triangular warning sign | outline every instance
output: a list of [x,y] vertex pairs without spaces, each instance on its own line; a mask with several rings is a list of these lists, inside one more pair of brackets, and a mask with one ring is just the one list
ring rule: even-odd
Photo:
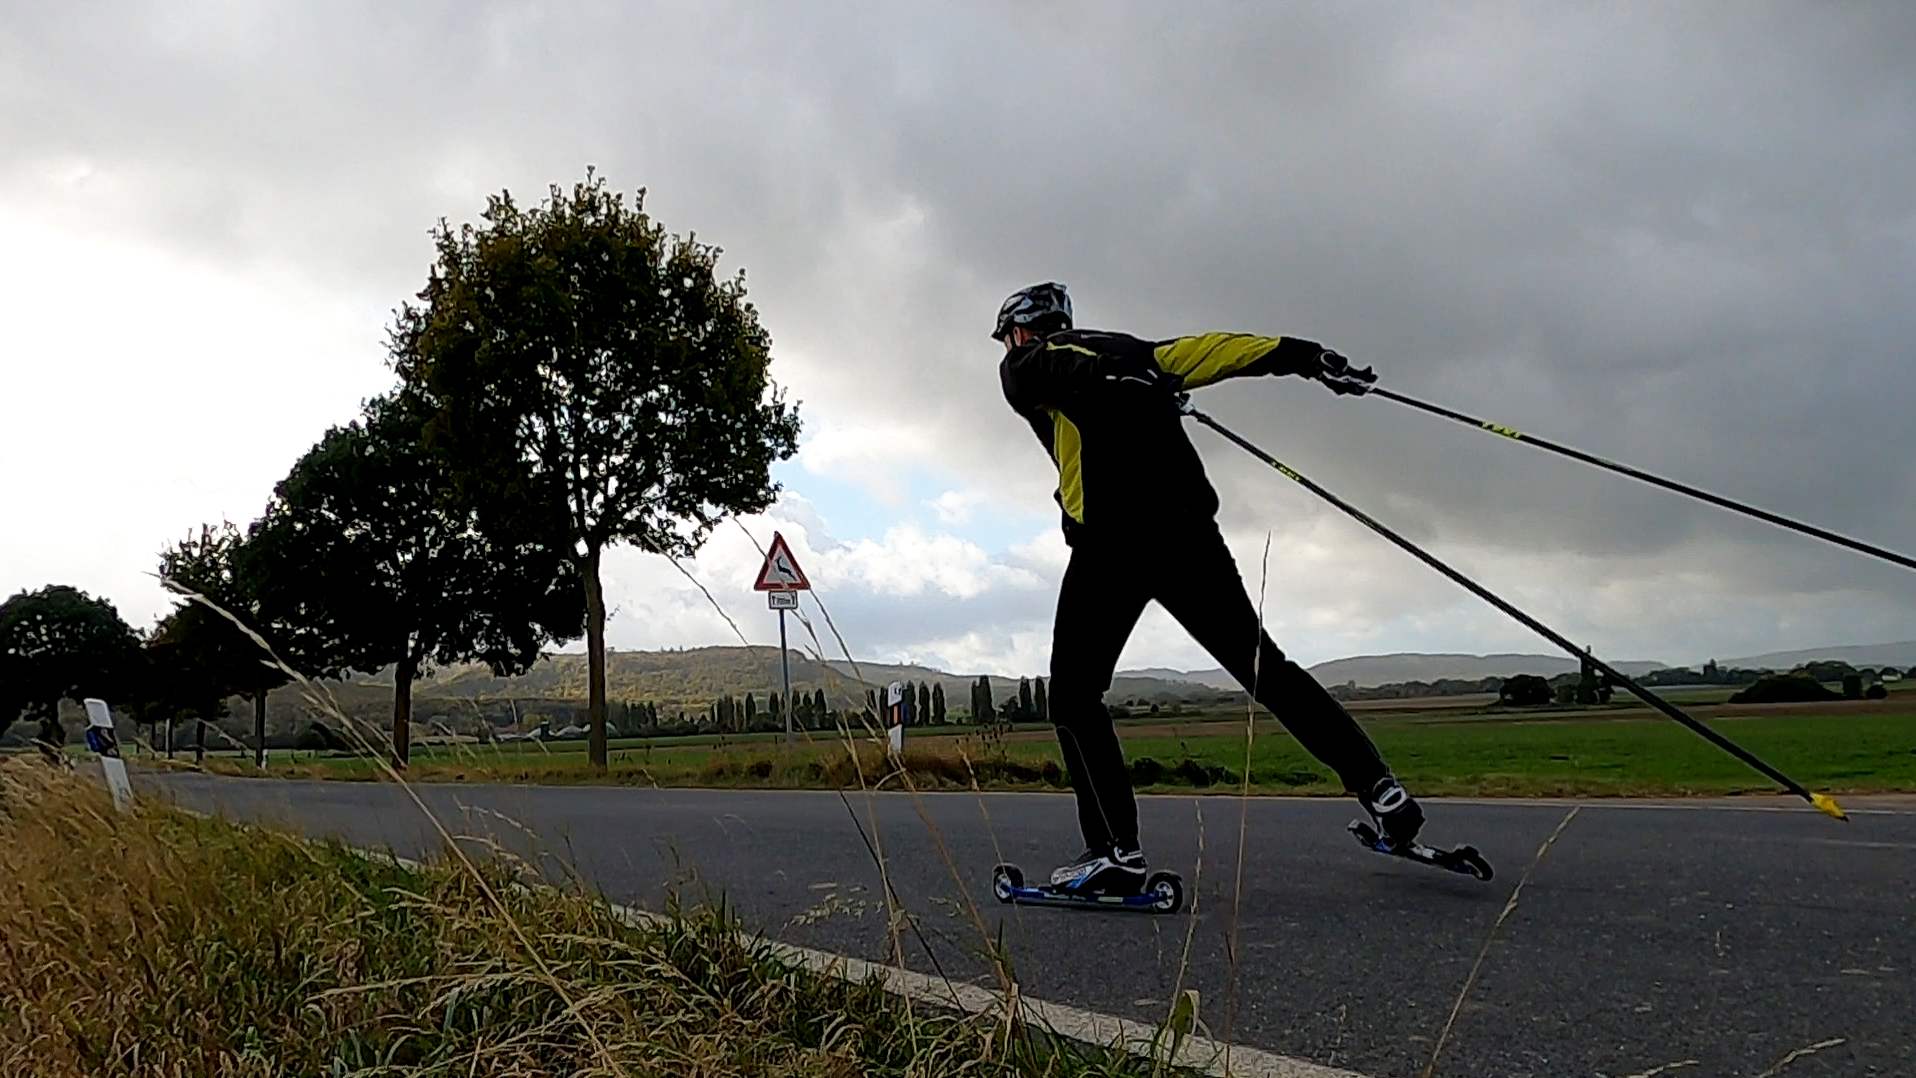
[[754,586],[754,590],[763,591],[810,590],[810,584],[781,534],[776,533]]

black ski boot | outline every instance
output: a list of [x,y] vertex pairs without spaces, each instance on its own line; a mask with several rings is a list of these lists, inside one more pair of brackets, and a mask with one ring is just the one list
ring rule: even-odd
[[1417,802],[1394,776],[1387,773],[1367,791],[1359,794],[1360,803],[1375,822],[1382,834],[1393,846],[1407,848],[1413,845],[1424,823],[1424,815]]
[[1142,891],[1147,877],[1147,865],[1141,850],[1114,848],[1102,850],[1088,849],[1076,860],[1055,870],[1051,875],[1051,885],[1060,890],[1090,895],[1136,895]]
[[1394,776],[1386,774],[1368,790],[1359,793],[1359,800],[1374,822],[1353,821],[1348,828],[1361,845],[1375,852],[1421,862],[1488,881],[1494,874],[1491,866],[1473,846],[1461,845],[1447,851],[1432,848],[1416,840],[1425,820],[1421,808]]

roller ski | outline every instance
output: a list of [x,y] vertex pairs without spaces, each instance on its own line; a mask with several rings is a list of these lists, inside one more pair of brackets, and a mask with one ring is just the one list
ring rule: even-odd
[[1049,882],[1029,886],[1017,865],[1001,864],[994,868],[993,889],[996,899],[1006,904],[1072,906],[1175,914],[1183,905],[1182,879],[1176,874],[1162,871],[1148,874],[1141,851],[1088,851],[1073,863],[1055,870]]
[[1493,877],[1493,869],[1474,847],[1463,844],[1445,852],[1416,841],[1424,819],[1421,809],[1395,777],[1387,776],[1358,798],[1373,821],[1352,821],[1347,828],[1362,846],[1375,852],[1419,862],[1487,881]]

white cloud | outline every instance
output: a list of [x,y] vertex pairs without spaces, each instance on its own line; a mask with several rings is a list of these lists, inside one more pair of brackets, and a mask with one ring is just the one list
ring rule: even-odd
[[971,523],[974,509],[990,500],[986,493],[976,490],[949,490],[926,502],[940,522],[947,525],[962,525]]
[[0,425],[0,505],[8,525],[0,546],[0,594],[63,582],[111,597],[134,625],[148,623],[172,605],[152,577],[159,549],[211,521],[250,522],[264,506],[277,479],[328,425],[352,420],[362,399],[386,388],[378,313],[264,274],[243,274],[121,240],[77,235],[0,211],[0,326],[0,372],[7,404]]

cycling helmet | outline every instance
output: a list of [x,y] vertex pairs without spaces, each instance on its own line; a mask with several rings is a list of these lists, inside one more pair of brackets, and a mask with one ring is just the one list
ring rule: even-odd
[[1000,308],[992,337],[1002,342],[1016,326],[1031,326],[1035,323],[1061,321],[1061,325],[1053,328],[1071,328],[1073,324],[1072,306],[1064,285],[1055,281],[1022,288],[1007,298]]

